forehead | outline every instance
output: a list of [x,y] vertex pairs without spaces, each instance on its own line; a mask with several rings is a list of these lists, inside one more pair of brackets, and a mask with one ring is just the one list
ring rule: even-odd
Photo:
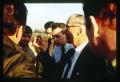
[[55,35],[61,32],[63,30],[61,28],[57,28],[53,30],[52,35]]
[[33,36],[29,33],[28,35],[28,33],[24,33],[23,36]]

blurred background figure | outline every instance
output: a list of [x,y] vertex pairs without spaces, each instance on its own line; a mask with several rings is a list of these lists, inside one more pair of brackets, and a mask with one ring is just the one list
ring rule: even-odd
[[46,22],[44,26],[45,30],[45,33],[47,33],[49,37],[48,42],[49,51],[48,51],[50,55],[51,56],[52,56],[52,52],[54,45],[54,43],[53,38],[51,32],[52,34],[52,24],[56,23],[53,21],[49,21],[47,22]]
[[22,50],[23,50],[27,53],[28,57],[29,55],[35,64],[35,55],[33,51],[29,45],[30,39],[31,41],[32,34],[32,30],[30,26],[25,26],[25,29],[23,35],[22,33],[22,37],[19,43],[20,47],[21,45]]
[[54,24],[54,21],[49,21],[47,22],[46,22],[44,26],[45,30],[45,32],[49,35],[47,36],[53,37],[51,36],[52,30],[52,24]]
[[91,2],[90,2],[86,0],[84,2],[83,10],[84,8],[85,17],[86,21],[86,25],[87,31],[86,30],[89,39],[91,48],[93,53],[95,54],[93,55],[98,55],[103,57],[106,63],[106,67],[107,73],[105,74],[104,75],[105,78],[107,78],[111,79],[115,77],[116,67],[116,1],[114,0],[105,0],[97,1],[99,0],[94,0]]
[[[82,73],[83,71],[85,75],[86,73],[87,72],[83,70],[87,69],[84,67],[85,62],[83,62],[85,61],[89,61],[85,59],[87,58],[83,58],[82,56],[87,57],[86,55],[87,53],[89,56],[90,52],[89,55],[88,52],[87,50],[85,54],[85,52],[83,53],[84,50],[86,50],[86,46],[88,45],[88,39],[86,33],[85,23],[84,16],[80,14],[74,14],[70,15],[67,21],[66,26],[67,30],[71,33],[68,34],[71,34],[67,36],[69,40],[73,40],[71,41],[70,41],[74,46],[75,47],[75,51],[74,55],[71,59],[72,64],[69,70],[65,69],[68,67],[67,64],[67,62],[65,67],[63,73],[61,77],[64,79],[79,79],[84,76],[80,76],[82,75]],[[67,75],[66,72],[66,71],[68,71]],[[90,63],[86,64],[87,65]],[[84,61],[83,61],[81,60],[84,60]],[[81,75],[79,75],[80,73]]]
[[21,49],[19,45],[18,44],[21,39],[24,29],[25,25],[26,25],[27,11],[26,7],[22,1],[16,0],[18,1],[14,0],[4,0],[3,12],[4,18],[3,16],[4,21],[3,19],[4,31],[4,38],[3,45],[4,47],[3,52],[4,52],[3,59],[3,76],[6,77],[17,78],[15,77],[22,78],[37,78],[34,64],[29,56],[27,56],[25,52],[22,50]]
[[36,64],[37,71],[39,78],[46,79],[55,79],[55,63],[53,59],[50,55],[48,51],[49,51],[49,46],[48,48],[49,44],[48,46],[49,43],[48,42],[49,36],[45,33],[41,33],[41,34],[37,36],[36,42],[39,46],[40,51],[37,55],[37,59],[36,57],[37,61],[37,66]]

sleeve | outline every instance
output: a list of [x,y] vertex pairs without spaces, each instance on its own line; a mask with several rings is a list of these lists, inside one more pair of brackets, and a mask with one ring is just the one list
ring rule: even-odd
[[27,57],[27,56],[21,54],[17,54],[15,55],[13,56],[15,57],[12,57],[10,68],[10,70],[8,74],[9,77],[13,77],[24,78],[37,78],[36,74],[36,70],[33,62],[31,62],[33,61],[28,58]]

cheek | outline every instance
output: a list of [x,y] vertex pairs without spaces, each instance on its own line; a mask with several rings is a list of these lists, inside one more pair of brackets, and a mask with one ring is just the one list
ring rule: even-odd
[[64,35],[62,36],[58,39],[60,43],[65,43],[66,41],[66,37]]

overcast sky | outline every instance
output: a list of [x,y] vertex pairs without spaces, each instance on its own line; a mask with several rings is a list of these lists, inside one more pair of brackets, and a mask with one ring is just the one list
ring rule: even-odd
[[84,15],[82,8],[83,5],[80,3],[27,3],[25,4],[28,10],[27,23],[27,25],[31,26],[33,30],[38,29],[42,30],[44,29],[44,25],[47,21],[51,21],[60,22],[66,23],[66,22],[68,18],[71,14],[78,13],[79,15],[79,13]]

